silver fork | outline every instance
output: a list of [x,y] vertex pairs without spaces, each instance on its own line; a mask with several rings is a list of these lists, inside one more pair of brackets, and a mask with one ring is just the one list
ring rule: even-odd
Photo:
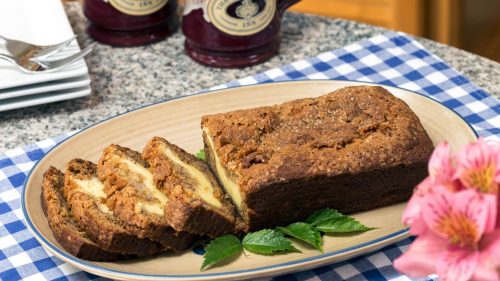
[[25,58],[46,57],[57,52],[58,51],[67,46],[73,41],[75,40],[76,36],[75,36],[57,44],[41,46],[32,44],[25,42],[17,40],[9,39],[5,37],[0,35],[0,45],[4,47],[10,55],[21,58]]
[[40,60],[37,58],[25,59],[27,58],[18,58],[10,55],[0,54],[0,58],[11,62],[18,66],[19,69],[27,73],[53,72],[64,68],[70,65],[79,60],[92,51],[95,44],[95,42],[84,49],[77,53],[67,57],[60,59],[47,61],[45,60]]

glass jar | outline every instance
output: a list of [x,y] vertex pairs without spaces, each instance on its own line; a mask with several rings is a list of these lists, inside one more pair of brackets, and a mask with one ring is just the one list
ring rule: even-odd
[[202,64],[217,67],[241,67],[253,65],[267,60],[279,51],[281,19],[286,9],[300,0],[186,0],[182,25],[182,30],[186,38],[185,43],[186,53],[194,60]]
[[89,22],[87,30],[88,34],[98,42],[115,46],[133,46],[142,45],[159,41],[164,39],[175,31],[178,26],[178,21],[176,13],[177,7],[177,0],[83,0],[83,11]]

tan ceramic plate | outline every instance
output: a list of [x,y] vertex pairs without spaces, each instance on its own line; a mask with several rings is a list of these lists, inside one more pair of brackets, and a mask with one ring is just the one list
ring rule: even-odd
[[[103,148],[112,143],[117,143],[140,151],[147,140],[154,136],[162,136],[191,152],[195,152],[202,148],[200,121],[202,115],[273,104],[299,98],[319,96],[345,86],[363,84],[358,82],[338,81],[300,81],[263,84],[222,90],[177,99],[142,108],[110,119],[86,129],[63,142],[50,151],[32,170],[25,184],[22,206],[28,226],[40,243],[57,257],[83,270],[99,275],[116,279],[151,279],[203,280],[242,279],[276,275],[304,270],[335,262],[370,252],[405,238],[409,234],[399,220],[405,205],[403,203],[358,214],[354,216],[366,225],[378,228],[359,235],[338,237],[326,236],[324,242],[324,254],[296,243],[303,252],[269,257],[247,253],[226,264],[201,272],[199,270],[203,257],[190,251],[180,254],[169,253],[153,258],[110,263],[102,262],[90,262],[75,258],[66,252],[54,238],[43,214],[40,202],[40,189],[43,172],[51,165],[61,168],[71,159],[77,157],[96,161]],[[442,105],[424,96],[404,90],[390,87],[385,87],[395,95],[406,101],[419,117],[435,144],[447,139],[455,149],[476,138],[475,134],[471,127],[455,113]]]

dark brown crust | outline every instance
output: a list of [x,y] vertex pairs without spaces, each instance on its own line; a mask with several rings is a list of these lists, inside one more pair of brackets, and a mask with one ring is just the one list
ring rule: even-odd
[[160,243],[152,241],[140,233],[137,228],[117,218],[113,215],[104,213],[98,208],[97,204],[106,202],[100,202],[94,197],[80,191],[80,187],[76,184],[75,179],[82,180],[89,180],[96,177],[96,165],[91,162],[80,159],[74,159],[68,163],[65,175],[65,184],[64,193],[66,198],[71,204],[71,212],[90,238],[98,243],[101,247],[115,252],[145,256],[154,255],[165,249]]
[[[153,173],[155,182],[158,187],[167,194],[170,200],[165,209],[165,216],[176,230],[181,231],[186,231],[212,237],[217,237],[224,234],[237,232],[236,227],[235,212],[234,208],[230,202],[225,196],[222,190],[207,164],[189,153],[159,137],[153,137],[145,147],[143,153],[143,157],[149,164]],[[180,167],[171,161],[164,153],[166,148],[171,150],[184,162],[195,167],[206,175],[214,189],[214,195],[222,204],[221,208],[216,208],[205,202],[193,191],[192,185],[197,184],[192,182],[189,175]]]
[[[237,178],[243,199],[242,214],[249,221],[248,230],[288,223],[303,218],[313,211],[325,207],[332,207],[348,213],[365,210],[406,200],[410,196],[413,186],[426,176],[426,164],[433,149],[432,143],[417,117],[406,104],[381,87],[359,86],[344,88],[318,98],[301,99],[274,106],[242,110],[202,117],[202,127],[208,129],[222,164],[229,173]],[[214,171],[213,152],[206,150],[210,165]]]
[[165,247],[177,251],[182,251],[190,247],[197,237],[196,235],[190,233],[175,231],[169,223],[165,216],[161,216],[143,212],[136,212],[135,207],[137,202],[141,202],[146,201],[148,196],[135,187],[140,184],[138,179],[132,178],[134,173],[130,172],[126,164],[122,164],[119,159],[127,159],[137,163],[148,169],[148,165],[138,152],[132,150],[118,145],[113,144],[104,149],[97,168],[99,178],[104,184],[105,191],[108,196],[107,204],[117,217],[135,226],[139,231],[138,235],[143,235],[155,241],[159,241]]
[[124,255],[104,250],[97,244],[91,240],[76,222],[71,215],[68,209],[67,203],[63,197],[62,192],[64,181],[64,174],[52,166],[44,174],[41,197],[41,202],[43,211],[48,221],[48,223],[57,241],[71,254],[78,258],[95,261],[114,261],[129,258],[132,256]]

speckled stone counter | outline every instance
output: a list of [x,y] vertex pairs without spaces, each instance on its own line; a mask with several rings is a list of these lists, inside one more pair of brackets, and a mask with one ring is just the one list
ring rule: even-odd
[[[83,128],[111,116],[148,104],[196,92],[196,91],[267,70],[272,68],[338,48],[350,43],[387,31],[385,29],[346,20],[334,20],[315,16],[287,13],[283,19],[281,53],[264,64],[242,69],[215,69],[202,66],[190,60],[184,53],[183,46],[184,38],[180,31],[162,42],[147,46],[131,48],[115,48],[104,45],[97,45],[94,52],[86,58],[91,77],[93,93],[90,97],[4,112],[0,112],[0,151],[21,146],[74,130]],[[419,38],[418,41],[478,85],[498,98],[500,94],[500,64],[473,54],[431,41]],[[66,6],[69,18],[81,45],[86,47],[92,40],[85,34],[86,19],[82,14],[79,4],[74,3]]]

